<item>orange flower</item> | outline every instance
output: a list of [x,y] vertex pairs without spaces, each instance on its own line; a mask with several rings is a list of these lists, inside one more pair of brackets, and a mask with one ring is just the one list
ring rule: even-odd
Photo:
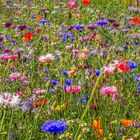
[[36,17],[36,19],[34,20],[39,21],[43,19],[43,17],[42,17]]
[[69,77],[71,77],[76,73],[74,72],[76,71],[72,70],[68,72]]
[[101,39],[102,38],[98,35],[95,36],[95,41],[100,41]]
[[101,129],[102,128],[102,124],[101,120],[94,120],[93,124],[93,128],[96,129]]
[[45,104],[48,102],[48,99],[44,99],[46,100],[41,100],[37,102],[32,104],[33,107],[37,107]]
[[125,125],[123,126],[127,128],[130,127],[132,125],[133,121],[134,120],[123,119],[121,121],[120,119],[120,123],[123,125]]
[[102,136],[103,135],[102,122],[101,120],[94,120],[93,124],[92,128],[93,127],[97,135],[98,136]]

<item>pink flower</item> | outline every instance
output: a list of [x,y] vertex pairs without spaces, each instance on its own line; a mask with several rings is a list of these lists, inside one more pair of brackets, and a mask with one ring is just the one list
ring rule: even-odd
[[38,88],[39,89],[36,89],[32,92],[36,94],[41,94],[46,93],[46,90]]
[[105,67],[103,71],[104,74],[106,75],[110,75],[114,73],[115,67],[113,66],[107,66],[109,67]]
[[114,86],[105,86],[101,88],[100,91],[101,94],[110,95],[117,94],[118,92],[116,87]]
[[18,59],[18,55],[7,55],[3,57],[4,62],[5,61],[12,60],[17,60]]
[[74,45],[68,45],[70,46],[66,46],[66,50],[71,50],[73,46]]
[[17,97],[18,96],[22,96],[23,94],[23,93],[19,91],[20,92],[16,92]]
[[77,50],[73,50],[72,53],[73,51],[73,55],[76,55],[80,52]]
[[76,8],[77,5],[76,2],[72,1],[68,3],[68,7],[72,8]]
[[53,60],[54,60],[54,56],[51,54],[46,54],[48,55],[44,56],[45,55],[37,57],[37,59],[39,62],[43,62],[44,63],[49,62]]
[[73,86],[66,86],[66,92],[69,93],[80,93],[81,91],[81,86],[71,85]]
[[15,72],[9,75],[10,80],[11,79],[17,80],[21,78],[23,76],[19,73]]

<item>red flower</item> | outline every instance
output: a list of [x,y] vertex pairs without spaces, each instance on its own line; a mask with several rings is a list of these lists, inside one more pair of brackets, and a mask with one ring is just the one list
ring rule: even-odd
[[30,41],[34,33],[35,32],[29,32],[25,34],[23,38],[28,42]]
[[33,107],[37,107],[45,104],[48,102],[48,99],[44,99],[46,100],[41,100],[37,102],[32,104]]
[[117,66],[118,69],[123,72],[127,72],[130,71],[131,68],[128,66],[127,66],[126,62],[122,61],[124,62],[120,62]]
[[134,24],[140,24],[140,18],[131,18],[131,23]]
[[85,5],[89,5],[91,2],[91,0],[82,0],[82,3]]

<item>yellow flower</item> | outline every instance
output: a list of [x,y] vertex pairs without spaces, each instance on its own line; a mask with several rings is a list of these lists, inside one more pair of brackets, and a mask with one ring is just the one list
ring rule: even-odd
[[20,35],[16,34],[12,36],[17,37]]
[[107,140],[107,138],[102,139],[105,140]]
[[122,140],[125,140],[126,138],[126,136],[122,136]]
[[56,111],[60,111],[61,110],[60,106],[57,106],[55,109]]
[[112,133],[109,133],[109,139],[111,139],[113,135]]

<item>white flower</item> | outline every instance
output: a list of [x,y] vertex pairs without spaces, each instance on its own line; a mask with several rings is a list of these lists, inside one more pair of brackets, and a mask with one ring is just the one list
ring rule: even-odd
[[18,95],[14,95],[10,93],[6,92],[1,94],[0,95],[0,105],[5,106],[3,107],[7,106],[11,107],[15,107],[19,105],[21,101],[20,97]]
[[45,56],[43,55],[38,57],[37,60],[41,62],[49,62],[53,60],[54,60],[54,56],[52,54],[48,54]]

